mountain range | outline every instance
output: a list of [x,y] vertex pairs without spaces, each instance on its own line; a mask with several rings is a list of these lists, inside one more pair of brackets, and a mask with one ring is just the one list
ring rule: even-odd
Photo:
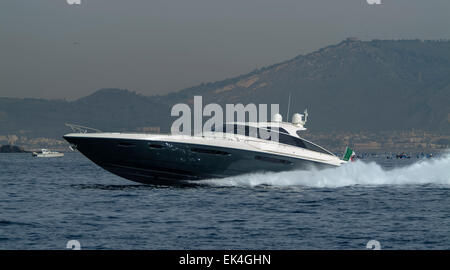
[[165,95],[146,96],[124,89],[101,89],[90,95],[74,101],[24,98],[0,98],[0,135],[15,134],[19,136],[60,138],[64,134],[70,132],[63,123],[74,123],[107,131],[136,131],[146,127],[160,127],[162,132],[168,132],[172,123],[175,118],[170,116],[170,111],[173,104],[180,103],[192,104],[194,95],[203,95],[203,103],[217,103],[223,105],[229,103],[279,104],[282,115],[286,114],[289,95],[291,95],[291,103],[290,112],[301,112],[307,107],[310,116],[307,125],[310,130],[319,131],[390,131],[415,129],[444,133],[450,133],[450,40],[433,41],[413,40],[382,40],[362,41],[355,39],[347,39],[337,44],[326,47],[305,55],[300,55],[290,60],[255,70],[247,74],[215,82],[205,83]]

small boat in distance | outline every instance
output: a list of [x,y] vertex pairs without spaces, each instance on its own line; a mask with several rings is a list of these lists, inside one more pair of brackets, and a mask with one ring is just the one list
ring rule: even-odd
[[47,149],[42,149],[41,151],[37,152],[33,152],[32,155],[34,157],[61,157],[65,155],[63,153],[51,151]]

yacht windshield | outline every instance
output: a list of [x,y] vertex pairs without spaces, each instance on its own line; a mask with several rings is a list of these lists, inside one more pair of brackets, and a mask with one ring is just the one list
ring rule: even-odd
[[268,137],[261,135],[262,131],[269,132],[269,134],[272,132],[277,132],[278,138],[278,142],[281,143],[298,147],[326,154],[333,155],[333,154],[325,149],[306,140],[296,137],[290,135],[285,129],[276,127],[271,127],[263,128],[253,127],[245,125],[231,124],[224,124],[221,128],[217,129],[213,128],[212,131],[217,132],[223,132],[242,135],[267,140],[271,140],[272,136]]
[[[329,154],[334,156],[334,154],[327,150],[315,144],[304,139],[300,139],[304,142],[306,148],[313,151]],[[297,134],[300,138],[300,131],[297,131]]]

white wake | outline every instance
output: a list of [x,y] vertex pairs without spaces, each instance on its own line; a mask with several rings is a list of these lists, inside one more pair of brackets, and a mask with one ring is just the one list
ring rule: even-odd
[[357,185],[369,186],[382,185],[421,185],[425,184],[450,185],[450,152],[445,152],[440,158],[421,160],[409,165],[392,169],[386,169],[374,162],[368,162],[358,161],[345,164],[340,167],[321,170],[313,169],[306,171],[293,171],[273,173],[262,173],[250,174],[220,179],[213,179],[202,181],[205,184],[217,186],[249,186],[251,187],[260,185],[279,186],[292,186],[323,187],[332,188]]

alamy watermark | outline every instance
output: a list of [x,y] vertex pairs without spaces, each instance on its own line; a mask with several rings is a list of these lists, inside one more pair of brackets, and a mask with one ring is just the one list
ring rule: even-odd
[[366,0],[369,5],[378,5],[382,4],[381,0]]
[[72,5],[81,5],[81,0],[66,0],[67,4]]
[[[202,136],[207,132],[212,132],[231,133],[248,136],[257,136],[262,139],[278,141],[278,132],[271,132],[276,129],[280,121],[270,123],[271,128],[258,128],[258,126],[249,126],[244,123],[268,122],[268,104],[261,104],[257,105],[252,103],[245,105],[241,103],[237,104],[225,104],[225,112],[219,104],[211,103],[203,106],[202,96],[194,96],[193,105],[193,114],[189,104],[180,103],[173,106],[171,110],[171,116],[178,117],[173,123],[171,127],[171,134]],[[279,115],[279,104],[270,104],[270,111],[271,115]],[[204,117],[211,117],[205,122]]]
[[371,240],[367,242],[366,247],[367,249],[376,250],[381,250],[381,245],[379,241],[375,240]]
[[75,250],[81,250],[81,245],[79,241],[77,240],[69,240],[66,245],[67,250],[68,249]]

